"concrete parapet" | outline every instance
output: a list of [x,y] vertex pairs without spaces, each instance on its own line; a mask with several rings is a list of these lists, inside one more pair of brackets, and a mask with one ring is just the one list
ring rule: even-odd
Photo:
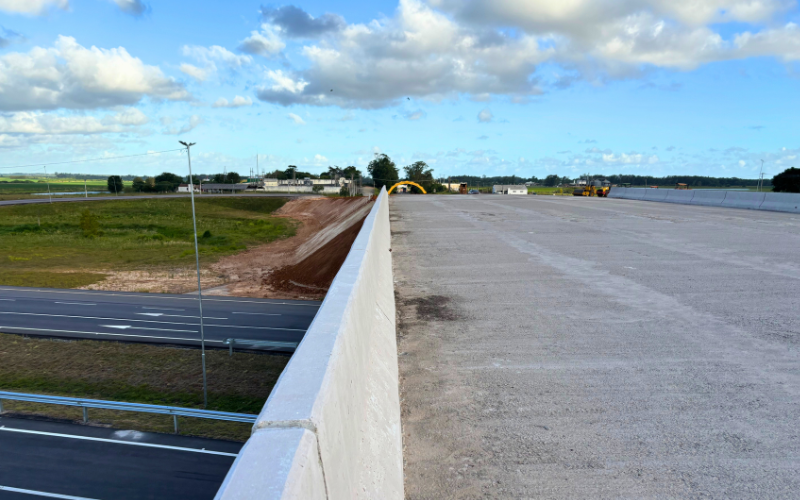
[[690,204],[693,198],[696,191],[692,190],[676,190],[667,190],[667,194],[663,201],[665,202],[683,204]]
[[669,190],[665,189],[656,189],[650,188],[644,190],[643,200],[648,201],[664,201],[667,196]]
[[776,193],[770,192],[765,194],[765,197],[763,202],[759,208],[761,210],[786,212],[795,213],[800,213],[800,194],[794,193]]
[[613,187],[612,187],[609,192],[608,196],[606,197],[611,198],[624,199],[627,188]]
[[363,498],[402,499],[404,495],[398,371],[395,331],[395,307],[391,260],[388,197],[384,188],[366,220],[315,319],[274,388],[254,427],[252,436],[236,461],[217,495],[220,500],[262,499],[354,499]]
[[744,192],[728,191],[721,205],[726,207],[735,208],[752,209],[756,210],[759,209],[764,200],[766,192]]
[[721,205],[726,196],[727,191],[719,190],[696,190],[696,191],[690,204],[697,205],[706,205],[710,206],[717,205]]

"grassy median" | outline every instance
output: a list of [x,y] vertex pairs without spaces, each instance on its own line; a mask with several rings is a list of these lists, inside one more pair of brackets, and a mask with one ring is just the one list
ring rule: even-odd
[[[0,285],[70,288],[89,285],[103,280],[106,272],[137,270],[156,271],[192,266],[194,255],[190,199],[143,199],[145,200],[103,201],[25,205],[0,207]],[[198,231],[201,263],[211,264],[223,256],[243,251],[250,246],[266,243],[295,234],[295,226],[289,219],[270,216],[287,201],[281,198],[201,198],[197,202]]]
[[[111,342],[59,340],[23,337],[9,334],[0,334],[0,390],[198,408],[203,406],[202,379],[200,350]],[[230,357],[227,350],[208,350],[207,355],[209,409],[232,412],[258,414],[290,357],[236,352]],[[89,409],[90,423],[122,429],[172,433],[173,424],[170,416]],[[188,418],[179,418],[180,434],[244,441],[249,436],[251,424]],[[72,407],[4,401],[3,406],[7,414],[37,415],[52,418],[82,421],[82,410]]]

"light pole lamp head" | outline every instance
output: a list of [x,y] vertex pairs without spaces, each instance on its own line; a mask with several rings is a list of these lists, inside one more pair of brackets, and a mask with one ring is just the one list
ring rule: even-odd
[[182,141],[178,141],[179,143],[188,148],[189,147],[194,145],[197,143],[189,143]]

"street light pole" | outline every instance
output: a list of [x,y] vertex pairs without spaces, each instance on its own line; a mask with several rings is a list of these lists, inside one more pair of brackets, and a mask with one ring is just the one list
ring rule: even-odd
[[49,201],[52,205],[52,195],[50,190],[49,181],[49,177],[47,176],[46,165],[44,168],[44,171],[48,188],[48,191]]
[[764,161],[762,158],[761,163],[761,167],[759,180],[758,187],[758,192],[760,192],[763,184],[763,167]]
[[194,235],[194,242],[196,258],[196,264],[198,288],[198,295],[201,341],[201,351],[203,386],[204,408],[207,408],[208,404],[207,379],[206,370],[204,326],[202,303],[201,281],[200,268],[195,205],[194,197],[193,180],[191,165],[190,147],[197,143],[178,142],[186,147],[187,153],[189,172],[189,182],[192,212]]

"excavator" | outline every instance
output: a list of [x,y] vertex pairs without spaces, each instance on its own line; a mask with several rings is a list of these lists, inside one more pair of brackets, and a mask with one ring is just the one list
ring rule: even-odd
[[573,196],[583,196],[590,197],[594,196],[599,197],[607,197],[610,190],[610,187],[603,187],[601,182],[596,180],[586,182],[588,183],[585,186],[576,188],[573,192]]

